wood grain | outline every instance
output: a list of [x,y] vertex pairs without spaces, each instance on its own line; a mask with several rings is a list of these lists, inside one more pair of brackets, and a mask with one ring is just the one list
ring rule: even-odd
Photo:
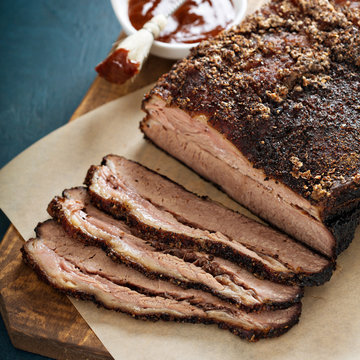
[[34,272],[22,262],[20,251],[23,241],[20,235],[12,225],[7,232],[1,244],[0,251],[0,266],[1,270],[0,281],[1,288],[0,299],[0,308],[3,319],[13,345],[18,348],[53,358],[74,360],[79,359],[111,359],[111,357],[98,339],[66,297],[58,293],[49,286],[38,280]]
[[[87,359],[92,360],[113,359],[99,340],[67,298],[39,280],[30,268],[22,263],[20,249],[24,240],[11,224],[0,245],[0,310],[12,343],[17,348],[49,357],[58,359],[79,360]],[[81,103],[70,119],[72,121],[84,114],[108,102],[153,82],[163,73],[168,71],[173,62],[172,61],[150,56],[139,75],[133,80],[120,86],[109,83],[97,76]]]

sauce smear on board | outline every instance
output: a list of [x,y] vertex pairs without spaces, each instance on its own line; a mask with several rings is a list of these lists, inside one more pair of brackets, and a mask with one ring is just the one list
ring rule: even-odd
[[[231,0],[188,0],[170,17],[165,28],[156,40],[169,43],[195,43],[217,34],[225,28],[234,20],[235,12],[233,4]],[[156,15],[167,11],[176,0],[129,0],[129,18],[131,23],[137,30],[141,29],[146,22]]]

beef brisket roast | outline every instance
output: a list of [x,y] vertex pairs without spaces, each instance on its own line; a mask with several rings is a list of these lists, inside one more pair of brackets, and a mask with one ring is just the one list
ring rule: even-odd
[[165,252],[157,251],[145,241],[131,234],[131,230],[123,222],[116,220],[100,211],[90,204],[89,198],[84,188],[76,188],[69,190],[65,190],[63,198],[56,197],[50,204],[48,208],[50,214],[60,221],[66,231],[72,236],[88,244],[93,244],[101,247],[114,258],[140,271],[150,278],[164,278],[188,288],[196,288],[205,290],[221,298],[234,303],[247,311],[251,310],[285,308],[300,300],[302,296],[302,290],[297,286],[287,286],[273,283],[269,281],[257,279],[250,273],[238,266],[220,259],[206,259],[206,255],[195,253],[189,254],[189,261],[185,262],[182,258],[172,255],[169,251]]
[[208,293],[197,290],[181,288],[162,280],[152,280],[129,268],[124,265],[113,262],[103,251],[95,247],[85,245],[69,237],[62,228],[51,219],[39,225],[36,230],[37,238],[31,239],[23,246],[22,251],[24,260],[33,267],[40,277],[58,290],[75,297],[93,301],[107,308],[130,314],[137,318],[153,320],[171,320],[198,323],[215,323],[221,328],[229,329],[233,333],[249,340],[253,341],[260,338],[277,336],[289,330],[298,320],[301,310],[301,303],[297,304],[287,309],[272,311],[265,311],[258,313],[247,313],[228,303],[220,300]]
[[282,234],[268,227],[247,218],[208,199],[201,198],[189,192],[182,187],[160,176],[137,164],[120,157],[109,155],[103,161],[104,165],[90,168],[86,181],[92,200],[102,209],[119,218],[124,218],[134,228],[138,229],[138,235],[160,244],[164,242],[174,247],[186,247],[204,251],[239,263],[261,276],[280,282],[308,285],[319,284],[330,278],[333,264],[322,256],[316,254]]
[[233,198],[267,221],[330,258],[335,258],[351,241],[360,216],[360,61],[359,1],[321,0],[273,0],[236,27],[194,48],[189,57],[175,64],[170,72],[162,76],[143,102],[143,108],[147,114],[140,127],[147,138],[206,178],[217,184]]

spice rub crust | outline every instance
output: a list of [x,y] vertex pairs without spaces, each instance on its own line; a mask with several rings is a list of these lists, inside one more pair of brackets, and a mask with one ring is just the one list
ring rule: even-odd
[[189,57],[177,63],[170,72],[161,78],[148,96],[157,95],[166,100],[168,106],[178,107],[193,115],[206,114],[209,123],[245,155],[254,167],[263,169],[266,177],[275,179],[283,183],[318,207],[323,220],[335,219],[339,207],[355,210],[359,203],[360,192],[360,35],[358,18],[360,3],[355,1],[293,0],[271,2],[238,26],[196,47]]

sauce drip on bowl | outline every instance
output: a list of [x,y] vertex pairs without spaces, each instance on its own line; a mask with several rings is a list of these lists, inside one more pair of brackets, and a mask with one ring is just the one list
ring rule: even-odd
[[[234,7],[231,0],[188,0],[170,17],[165,28],[156,40],[169,43],[195,43],[217,34],[225,28],[234,20],[235,14]],[[167,11],[176,0],[129,0],[129,8],[128,12],[130,21],[134,28],[138,30],[142,28],[144,24],[154,16]]]

